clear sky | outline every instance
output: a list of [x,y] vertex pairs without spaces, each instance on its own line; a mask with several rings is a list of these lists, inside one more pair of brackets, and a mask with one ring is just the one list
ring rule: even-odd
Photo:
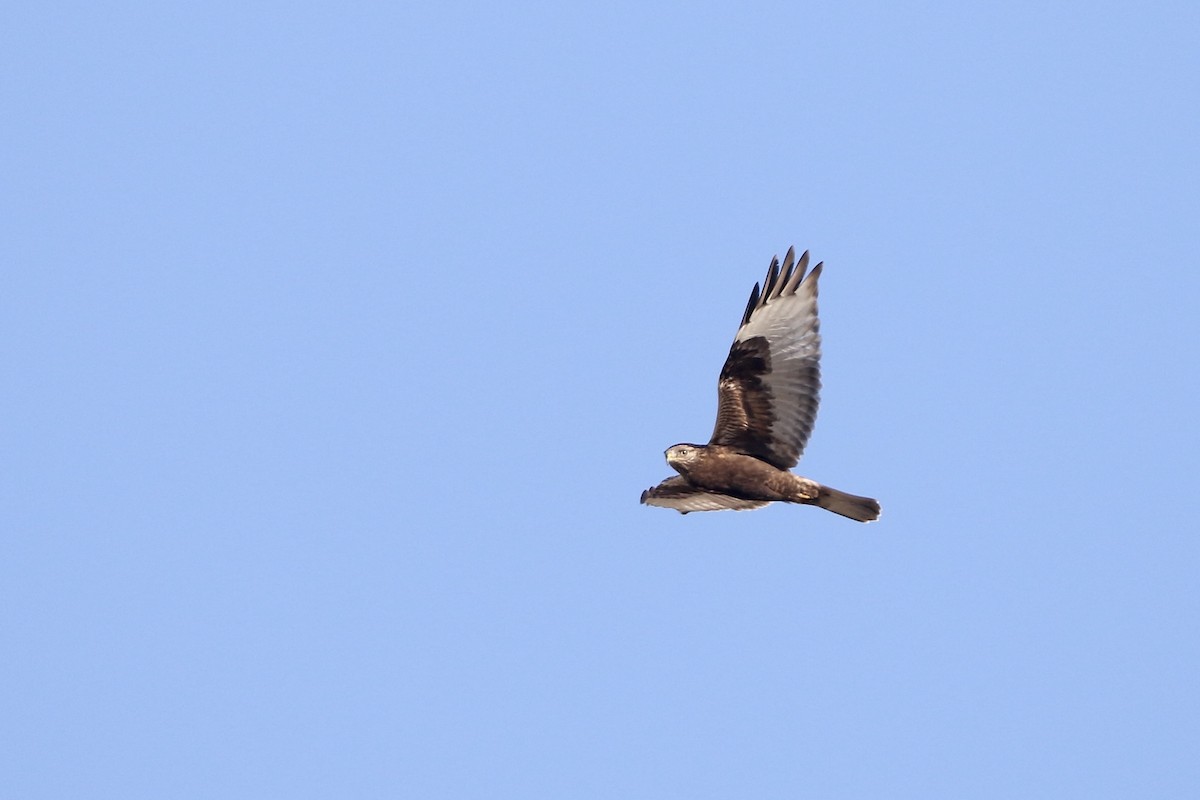
[[[1180,798],[1200,793],[1200,537],[1197,526],[1200,294],[1200,6],[1194,3],[516,3],[22,3],[3,12],[0,180],[0,345],[4,377],[0,452],[0,796],[15,798]],[[752,285],[792,243],[822,261],[823,407],[799,473],[883,502],[883,520],[866,526],[805,506],[691,515],[639,506],[639,492],[671,474],[661,453],[676,441],[705,441],[714,423],[716,379]]]

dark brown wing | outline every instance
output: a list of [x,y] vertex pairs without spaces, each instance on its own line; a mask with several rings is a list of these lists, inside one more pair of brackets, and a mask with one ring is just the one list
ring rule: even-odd
[[767,501],[746,500],[704,490],[694,486],[681,476],[669,477],[658,485],[643,492],[641,496],[641,503],[654,506],[673,508],[684,514],[694,511],[734,510],[748,510],[767,505]]
[[719,404],[717,420],[710,444],[728,445],[782,469],[791,469],[799,460],[815,422],[819,398],[820,380],[819,375],[820,341],[817,304],[818,280],[822,267],[820,263],[805,277],[809,254],[805,252],[794,265],[794,250],[790,248],[782,266],[773,258],[761,291],[757,283],[751,294],[740,327],[719,378]]

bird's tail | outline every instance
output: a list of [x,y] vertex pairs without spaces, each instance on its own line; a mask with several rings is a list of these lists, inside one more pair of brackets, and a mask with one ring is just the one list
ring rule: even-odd
[[868,522],[878,519],[881,511],[879,503],[875,499],[848,494],[822,485],[815,501],[816,505],[832,512],[860,522]]

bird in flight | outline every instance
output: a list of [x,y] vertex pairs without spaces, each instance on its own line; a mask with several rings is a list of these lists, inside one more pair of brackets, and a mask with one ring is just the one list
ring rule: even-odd
[[789,472],[798,462],[812,430],[818,408],[820,344],[817,304],[818,280],[824,264],[818,263],[807,275],[808,251],[795,263],[793,247],[789,249],[782,265],[774,257],[762,287],[755,284],[732,346],[718,379],[719,405],[714,431],[708,445],[680,443],[665,450],[667,463],[680,473],[641,493],[641,504],[677,509],[681,512],[755,509],[776,501],[815,505],[854,520],[868,522],[880,517],[880,505],[876,500],[839,491]]

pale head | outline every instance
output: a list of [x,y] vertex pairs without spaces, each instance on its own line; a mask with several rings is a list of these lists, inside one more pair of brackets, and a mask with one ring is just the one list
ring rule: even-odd
[[668,464],[677,469],[681,467],[685,468],[691,464],[696,460],[703,449],[702,445],[682,443],[671,446],[665,452],[665,456]]

